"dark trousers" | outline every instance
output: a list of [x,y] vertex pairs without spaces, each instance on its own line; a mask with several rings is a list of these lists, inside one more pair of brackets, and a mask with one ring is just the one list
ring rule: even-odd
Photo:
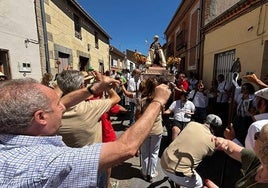
[[130,116],[130,123],[129,124],[131,125],[135,123],[135,116],[136,108],[136,104],[132,102],[129,102],[129,106]]
[[200,123],[204,123],[205,120],[207,115],[206,110],[206,108],[204,108],[196,107],[196,109],[194,115],[192,117],[193,120]]
[[223,133],[225,129],[228,125],[228,102],[224,103],[216,103],[216,111],[215,109],[216,115],[217,115],[221,118],[222,122],[222,126],[223,125],[221,129],[220,131],[219,129],[219,133],[216,134],[220,134],[216,136],[223,136]]

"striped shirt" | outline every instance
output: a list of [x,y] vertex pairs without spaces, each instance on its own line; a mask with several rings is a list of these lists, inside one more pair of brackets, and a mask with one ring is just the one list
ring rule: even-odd
[[97,178],[99,161],[101,148],[101,144],[96,144],[79,148],[71,148],[66,146],[62,140],[62,136],[39,136],[41,137],[34,136],[10,135],[0,134],[0,187],[97,187]]

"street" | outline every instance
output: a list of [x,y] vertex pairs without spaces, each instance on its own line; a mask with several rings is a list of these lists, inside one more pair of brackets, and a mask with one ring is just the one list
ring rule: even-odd
[[[173,188],[172,184],[168,181],[168,177],[165,175],[161,169],[160,163],[160,158],[159,158],[157,167],[158,175],[151,183],[144,180],[140,172],[141,167],[140,164],[140,157],[134,157],[112,168],[111,182],[114,186],[111,188],[144,188],[148,187],[155,188]],[[240,163],[229,157],[223,152],[217,151],[211,156],[205,157],[196,170],[200,174],[203,179],[210,179],[222,188],[229,188],[234,187],[234,183],[241,177],[240,167],[241,168]],[[128,116],[126,114],[119,116],[111,116],[112,123],[118,137],[125,131],[128,126],[129,121]],[[161,157],[163,150],[167,147],[170,141],[167,131],[164,125],[164,129],[159,156]],[[163,125],[167,124],[167,120],[163,119]]]
[[[138,156],[139,157],[134,157],[113,168],[112,169],[111,181],[113,184],[118,183],[118,188],[143,188],[145,187],[168,188],[172,187],[168,180],[167,176],[165,176],[161,169],[160,163],[159,162],[160,158],[159,158],[157,167],[158,175],[156,178],[154,178],[152,183],[148,182],[145,181],[142,177],[140,171],[141,166],[140,165],[140,157]],[[112,119],[113,126],[116,132],[117,136],[117,137],[121,135],[123,133],[129,122],[126,117],[128,116],[120,116],[119,118],[114,116]],[[165,130],[162,139],[161,148],[164,148],[164,144],[166,139],[167,139],[167,134]],[[124,117],[125,118],[120,118],[120,117]]]

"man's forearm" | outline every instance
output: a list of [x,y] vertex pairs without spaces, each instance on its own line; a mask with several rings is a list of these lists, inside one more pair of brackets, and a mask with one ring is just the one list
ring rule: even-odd
[[108,92],[109,97],[111,100],[111,104],[112,102],[111,106],[113,106],[118,103],[119,103],[121,99],[117,93],[116,93],[114,89],[110,89]]
[[152,102],[147,108],[141,117],[136,121],[134,125],[133,125],[124,132],[115,142],[111,142],[103,144],[100,161],[99,168],[101,170],[108,168],[112,166],[130,158],[134,156],[140,146],[145,139],[147,137],[151,130],[155,120],[159,113],[161,108],[162,108],[160,104],[156,102]]
[[136,146],[138,150],[138,148],[144,140],[147,137],[151,130],[156,118],[159,114],[162,107],[160,104],[161,103],[153,102],[147,107],[147,108],[141,117],[136,121],[135,125],[130,127],[130,128],[118,139],[124,143],[131,143],[131,144],[135,143]]
[[63,105],[67,108],[71,107],[83,101],[84,100],[86,100],[89,96],[93,95],[86,89],[88,88],[84,88],[77,90],[70,93],[69,93],[61,98],[61,101]]
[[244,147],[239,146],[239,145],[232,141],[228,140],[228,145],[224,150],[224,152],[230,156],[231,157],[239,161],[241,161],[241,152],[243,148]]

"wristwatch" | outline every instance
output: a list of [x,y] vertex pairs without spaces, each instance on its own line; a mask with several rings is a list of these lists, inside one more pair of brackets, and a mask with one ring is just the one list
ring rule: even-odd
[[92,88],[94,84],[90,84],[87,88],[88,92],[93,95],[94,95],[94,91],[93,93]]

